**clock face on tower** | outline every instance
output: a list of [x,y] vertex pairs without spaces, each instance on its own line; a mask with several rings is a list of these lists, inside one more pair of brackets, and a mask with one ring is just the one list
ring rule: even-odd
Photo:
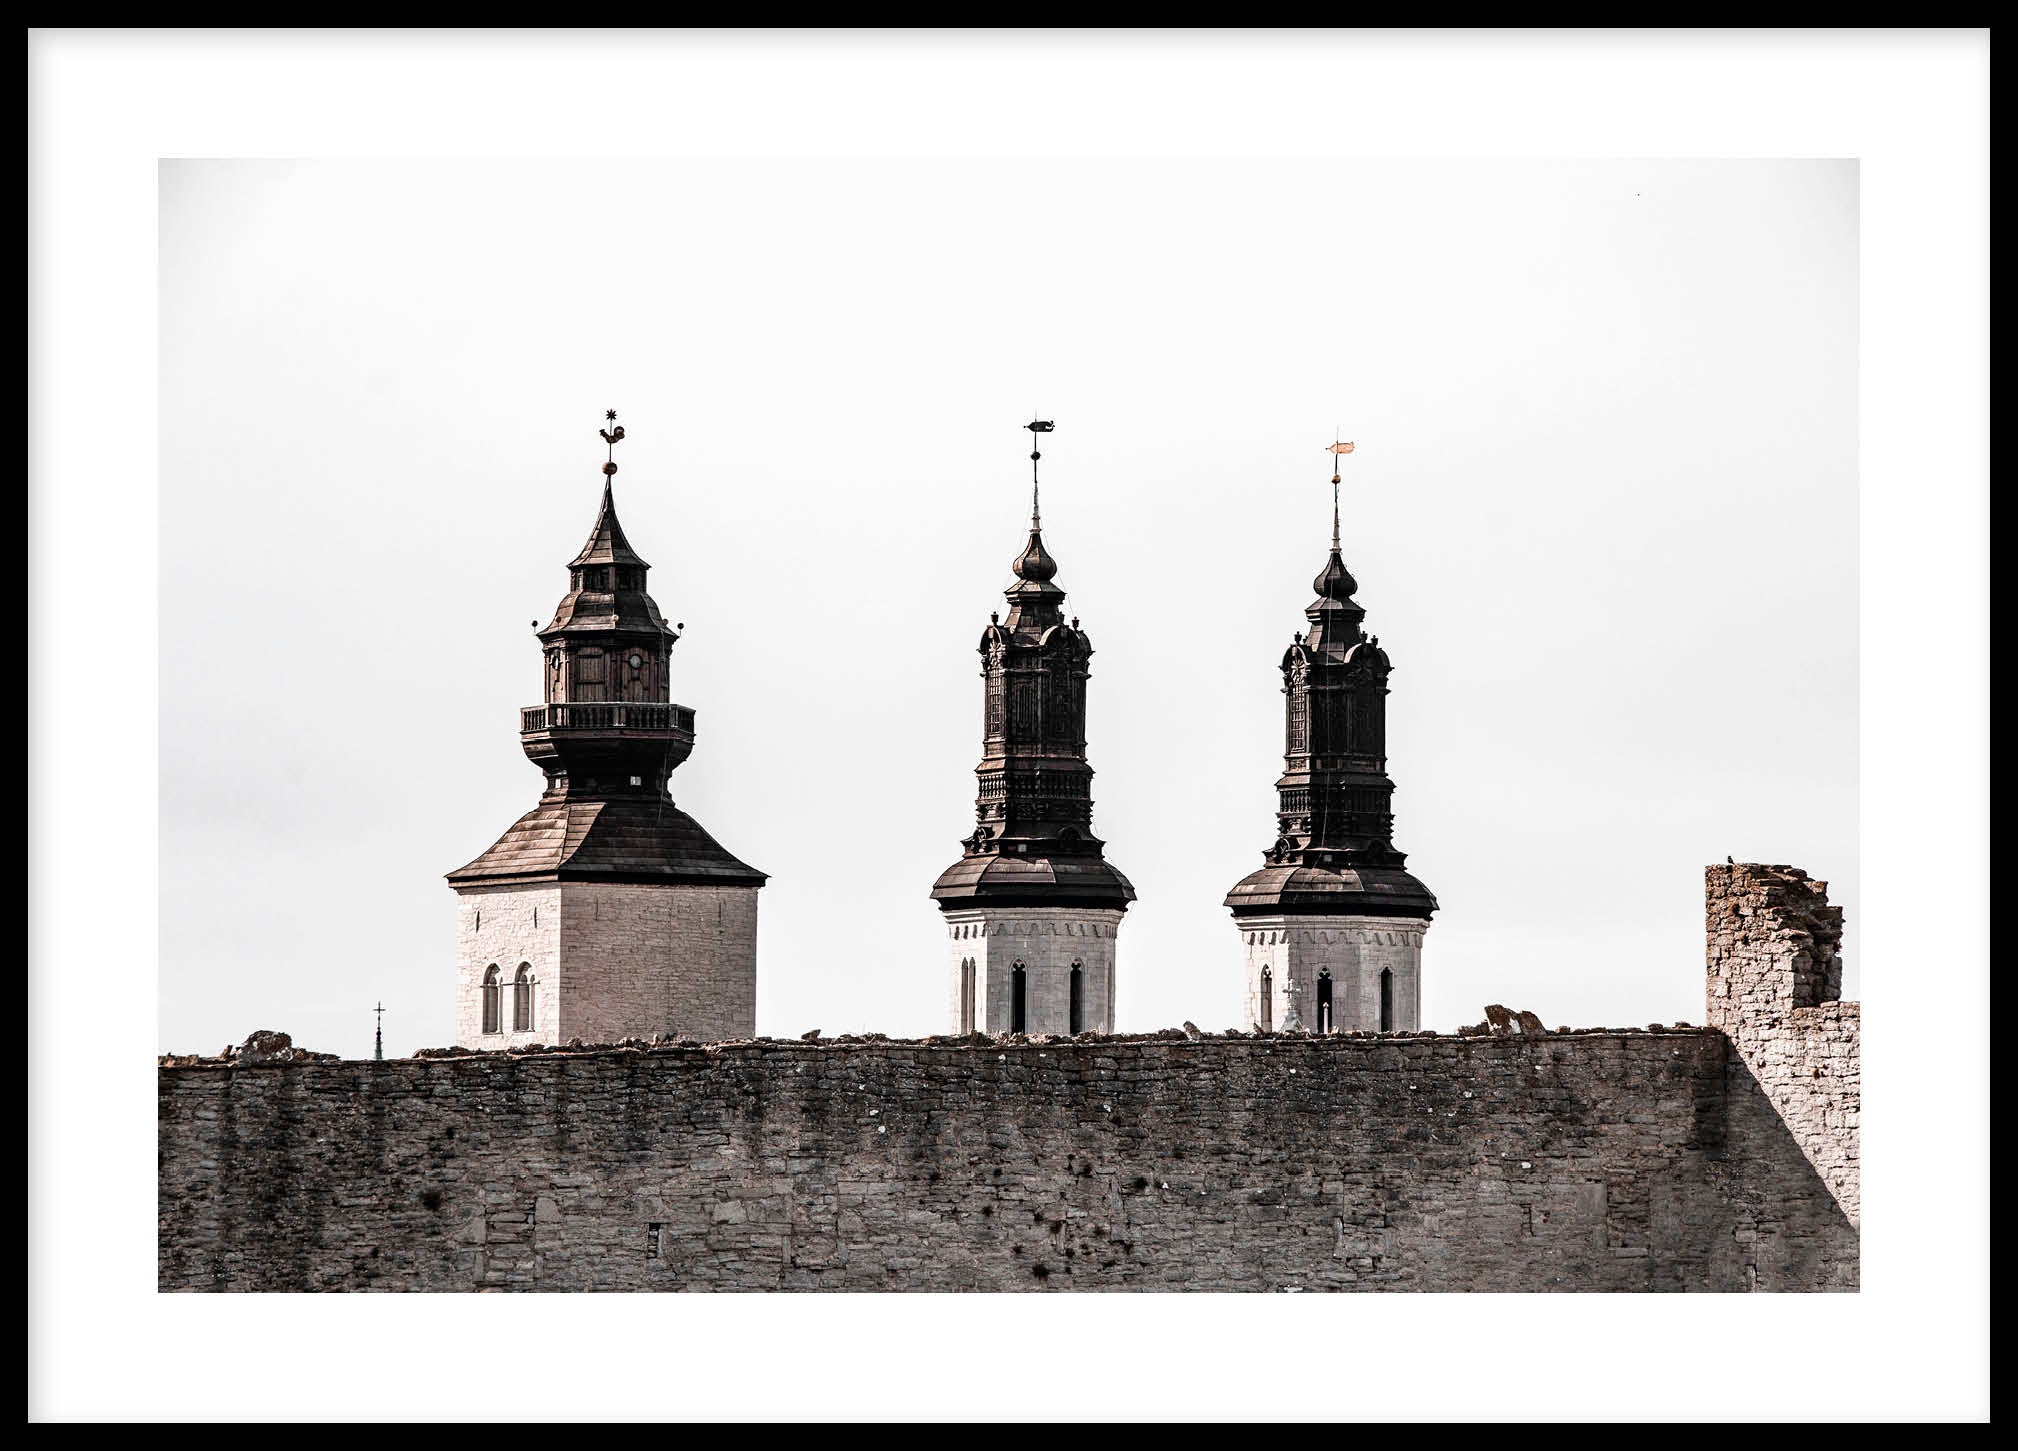
[[629,655],[628,660],[629,666],[634,670],[641,669],[644,662],[642,655],[634,652]]

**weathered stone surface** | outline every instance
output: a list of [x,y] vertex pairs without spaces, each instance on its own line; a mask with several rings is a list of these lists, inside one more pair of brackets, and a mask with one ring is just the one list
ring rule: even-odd
[[1279,1289],[1849,1289],[1857,1284],[1857,1235],[1761,1095],[1733,1094],[1723,1035],[1697,1030],[1556,1038],[1383,1036],[852,1046],[771,1043],[302,1065],[166,1067],[160,1070],[160,1283],[163,1289]]
[[1859,1222],[1860,1004],[1840,1002],[1842,911],[1826,901],[1826,884],[1791,866],[1731,863],[1706,867],[1707,1022],[1727,1033],[1733,1046],[1733,1094],[1762,1093],[1806,1157],[1827,1184],[1853,1225]]

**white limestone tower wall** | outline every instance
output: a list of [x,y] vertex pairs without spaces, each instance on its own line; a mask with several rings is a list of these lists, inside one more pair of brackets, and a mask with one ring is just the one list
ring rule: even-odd
[[1120,909],[991,906],[948,910],[949,1031],[1013,1032],[1016,968],[1022,968],[1024,997],[1023,1032],[1065,1035],[1073,1031],[1071,975],[1075,966],[1080,972],[1080,1032],[1114,1032],[1116,942],[1123,913]]
[[[1306,1032],[1320,1031],[1318,982],[1328,972],[1331,983],[1331,1032],[1414,1031],[1421,1027],[1421,951],[1428,918],[1298,915],[1240,918],[1245,966],[1245,1020],[1249,1031],[1281,1031],[1292,1024]],[[1381,1019],[1381,977],[1389,973],[1389,1020]]]
[[[458,893],[457,1045],[475,1048],[498,1048],[560,1041],[562,889],[558,882],[528,885],[466,888]],[[515,980],[522,965],[531,980],[529,1027],[515,1028]],[[484,981],[491,968],[498,970],[497,1031],[485,1033]]]

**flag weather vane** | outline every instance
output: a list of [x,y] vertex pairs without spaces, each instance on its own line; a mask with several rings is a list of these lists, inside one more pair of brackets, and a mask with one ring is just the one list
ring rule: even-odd
[[[625,437],[625,428],[618,424],[612,429],[606,428],[598,431],[609,447],[608,460],[603,467],[603,472],[607,477],[619,471],[613,460],[614,445]],[[606,411],[606,420],[614,424],[617,417],[614,409]]]
[[1032,501],[1032,530],[1037,530],[1040,526],[1040,519],[1038,485],[1038,464],[1042,454],[1036,446],[1038,442],[1037,435],[1052,432],[1055,426],[1053,421],[1034,420],[1023,426],[1033,433],[1033,448],[1031,453],[1033,490]]
[[1337,441],[1335,432],[1335,444],[1328,446],[1326,451],[1334,456],[1334,472],[1330,481],[1333,487],[1334,497],[1334,523],[1332,541],[1333,551],[1340,549],[1340,530],[1339,487],[1342,479],[1339,470],[1339,458],[1354,451],[1354,443]]

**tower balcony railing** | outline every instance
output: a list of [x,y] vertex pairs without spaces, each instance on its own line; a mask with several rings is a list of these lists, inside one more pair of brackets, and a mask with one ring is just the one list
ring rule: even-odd
[[645,702],[568,702],[522,708],[522,734],[562,730],[616,730],[679,731],[692,735],[694,727],[695,710],[676,704]]

